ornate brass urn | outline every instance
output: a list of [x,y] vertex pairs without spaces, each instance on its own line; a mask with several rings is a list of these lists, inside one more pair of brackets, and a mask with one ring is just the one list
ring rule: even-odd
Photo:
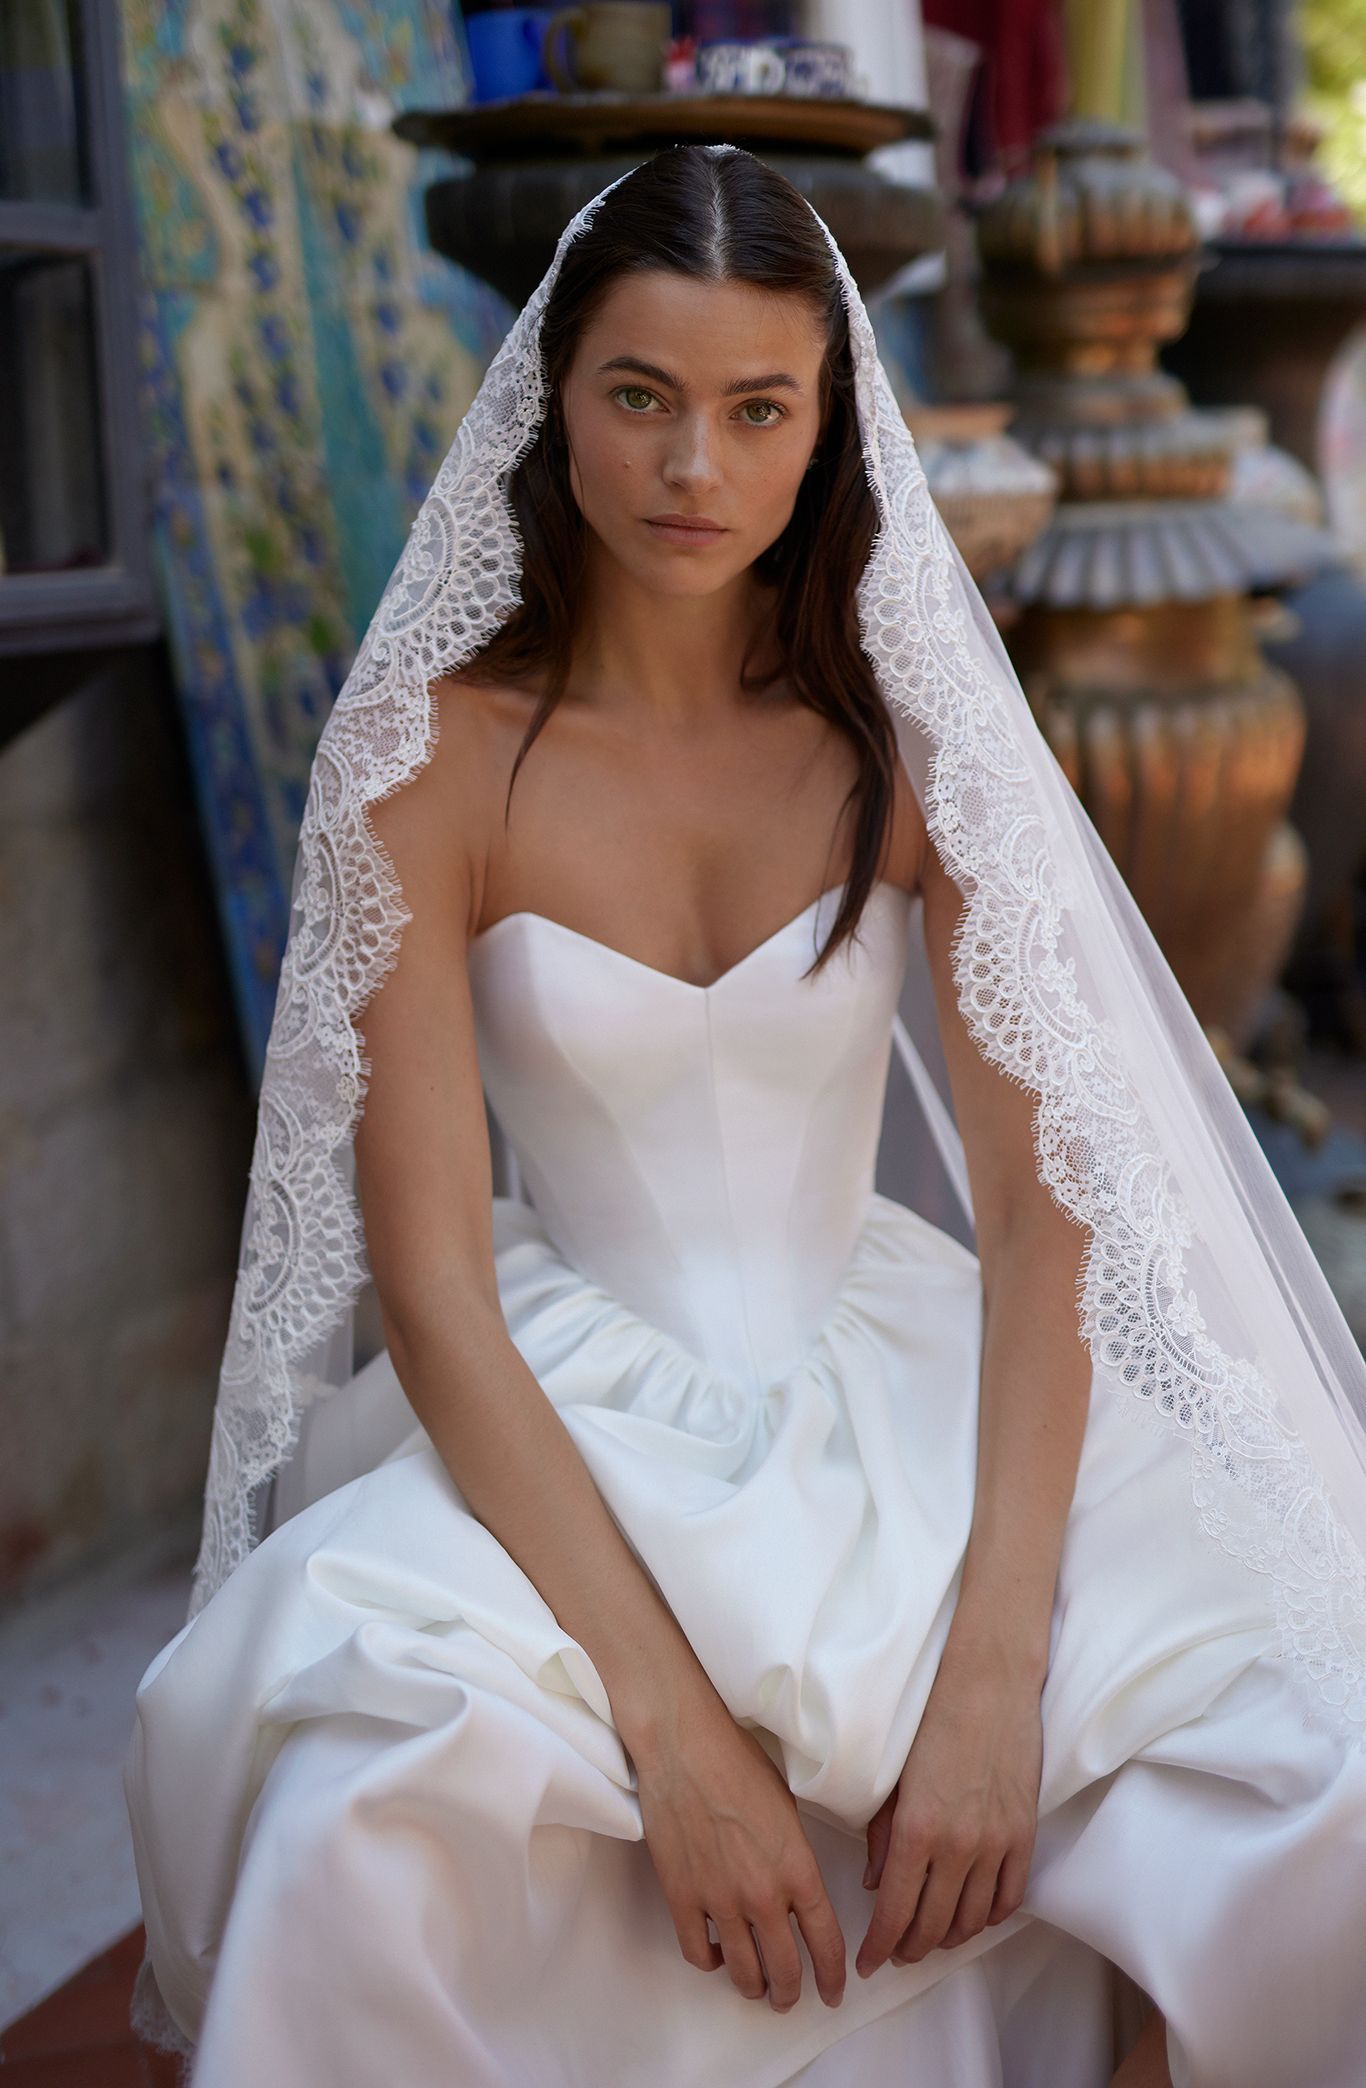
[[1303,898],[1304,847],[1285,818],[1303,748],[1303,710],[1294,684],[1262,656],[1256,633],[1270,606],[1251,597],[1315,568],[1332,549],[1319,530],[1227,499],[1234,449],[1227,423],[1192,408],[1181,384],[1157,366],[1157,348],[1184,330],[1200,259],[1197,229],[1182,184],[1146,157],[1142,135],[1109,124],[1067,122],[1041,134],[1032,171],[1009,186],[978,220],[983,321],[1015,353],[1017,412],[1011,432],[1059,475],[1061,497],[1051,520],[1012,570],[1008,589],[1019,609],[1009,631],[1010,650],[1036,715],[1204,1024],[1240,1048],[1248,1042],[1264,995],[1280,973]]

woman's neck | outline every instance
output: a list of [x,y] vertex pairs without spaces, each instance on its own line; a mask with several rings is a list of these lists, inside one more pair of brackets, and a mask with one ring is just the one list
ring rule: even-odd
[[707,710],[726,711],[747,700],[739,672],[748,653],[751,667],[769,663],[771,647],[764,642],[774,607],[773,593],[746,570],[729,584],[703,596],[667,595],[645,587],[616,563],[587,586],[576,643],[572,685],[578,698],[606,711],[625,706],[664,727],[695,725]]

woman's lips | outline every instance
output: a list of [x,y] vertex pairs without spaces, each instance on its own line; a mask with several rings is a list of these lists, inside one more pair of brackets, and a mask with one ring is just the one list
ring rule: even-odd
[[695,546],[707,545],[715,542],[727,532],[724,526],[705,522],[682,522],[672,519],[645,518],[649,527],[664,541],[682,545]]

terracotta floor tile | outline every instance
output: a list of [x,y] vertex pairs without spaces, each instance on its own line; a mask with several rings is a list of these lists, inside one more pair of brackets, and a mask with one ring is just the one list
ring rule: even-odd
[[0,2034],[0,2071],[6,2088],[179,2088],[177,2060],[140,2045],[129,2030],[128,2014],[133,1982],[144,1951],[144,1932],[140,1924]]
[[124,2041],[130,2037],[128,2013],[133,1974],[107,1953],[85,1967],[0,2035],[0,2052],[7,2066],[24,2059]]
[[94,2046],[85,2050],[54,2053],[3,2063],[6,2088],[148,2088],[153,2078],[144,2066],[142,2050],[135,2044]]

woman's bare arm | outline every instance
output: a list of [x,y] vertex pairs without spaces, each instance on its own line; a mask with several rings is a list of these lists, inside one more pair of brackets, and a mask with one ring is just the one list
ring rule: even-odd
[[474,1513],[519,1564],[599,1670],[624,1742],[642,1747],[712,1687],[675,1619],[624,1540],[566,1427],[511,1340],[499,1304],[492,1247],[490,1154],[465,953],[477,907],[479,830],[497,796],[478,714],[447,697],[432,761],[409,785],[371,809],[373,826],[394,867],[413,917],[404,928],[396,965],[359,1020],[372,1071],[354,1149],[368,1253],[392,1360],[407,1398]]
[[499,1303],[492,1244],[490,1157],[465,952],[478,912],[482,825],[506,785],[482,736],[476,705],[445,700],[436,750],[425,770],[371,813],[411,911],[395,965],[359,1021],[371,1074],[355,1151],[368,1254],[393,1363],[411,1405],[474,1514],[520,1566],[600,1673],[620,1737],[634,1759],[645,1836],[686,1960],[704,1971],[725,1965],[738,1991],[784,2010],[798,1998],[802,1968],[789,1920],[795,1912],[823,1999],[836,2006],[844,1988],[843,1938],[788,1787],[757,1740],[733,1721],[679,1625],[610,1514],[569,1432],[509,1336]]
[[984,1309],[975,1502],[956,1606],[936,1678],[902,1775],[868,1827],[868,1883],[879,1894],[856,1965],[865,1977],[888,1959],[914,1963],[935,1947],[952,1947],[1014,1912],[1023,1897],[1035,1835],[1042,1752],[1040,1697],[1047,1670],[1056,1580],[1089,1408],[1092,1363],[1077,1321],[1076,1286],[1086,1239],[1037,1176],[1033,1132],[1034,1096],[985,1060],[959,1013],[950,953],[963,899],[926,836],[921,871],[925,934],[940,1030],[972,1194]]
[[974,1512],[953,1628],[953,1646],[1042,1683],[1046,1671],[1051,1617],[1062,1539],[1073,1495],[1090,1394],[1092,1361],[1079,1329],[1076,1288],[1086,1237],[1037,1176],[1033,1126],[1035,1096],[986,1062],[959,1012],[950,959],[951,938],[962,912],[962,895],[927,842],[922,879],[926,943],[956,1116],[962,1131],[983,1284],[984,1316],[977,1479]]

